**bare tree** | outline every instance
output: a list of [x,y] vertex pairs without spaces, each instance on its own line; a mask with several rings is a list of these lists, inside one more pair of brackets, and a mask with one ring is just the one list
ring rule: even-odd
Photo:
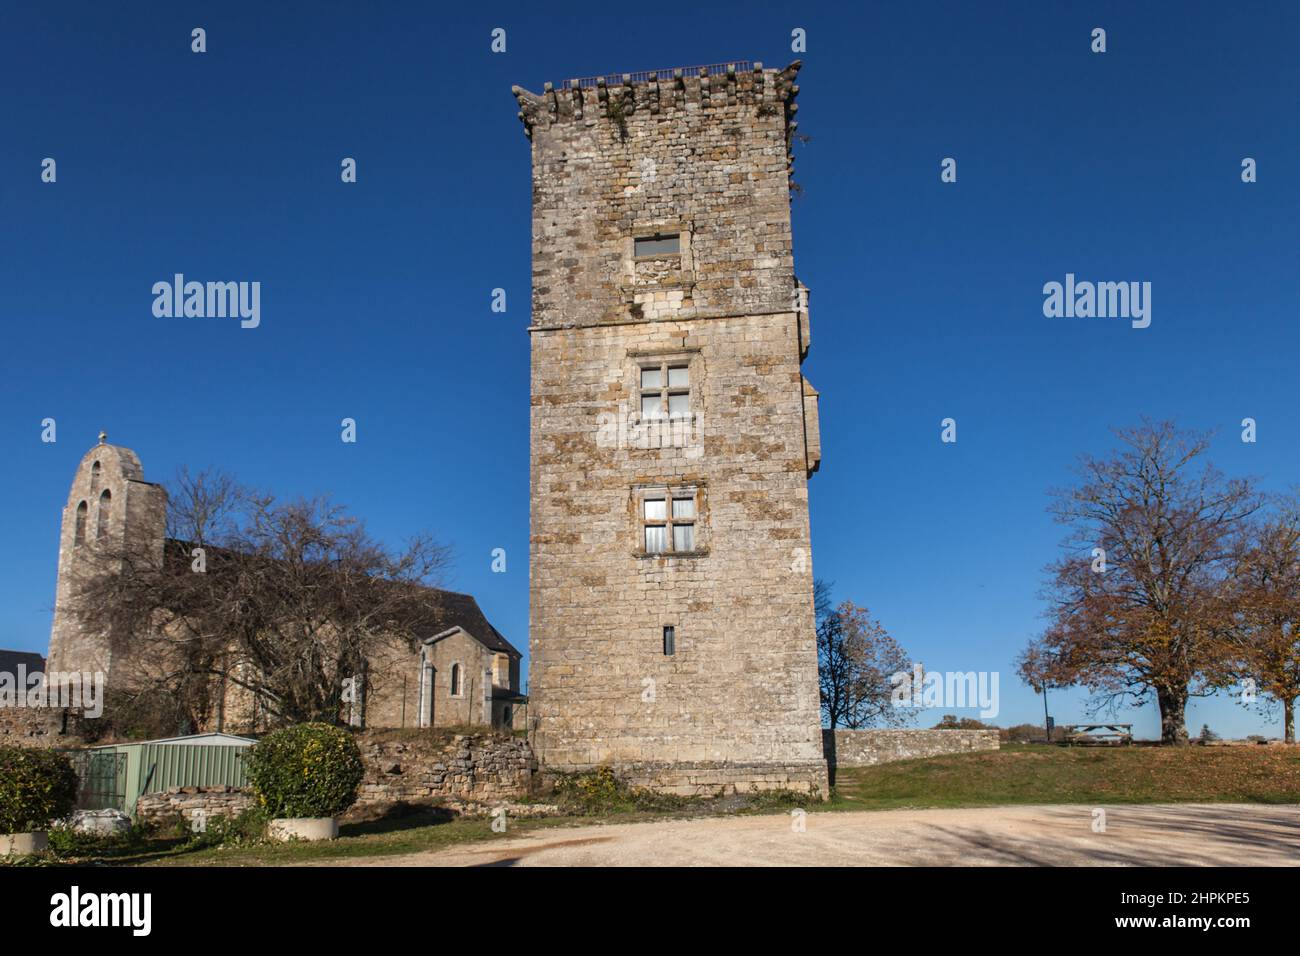
[[366,661],[382,642],[413,641],[439,620],[437,592],[431,588],[446,562],[447,552],[427,536],[418,536],[398,551],[369,538],[362,524],[326,497],[281,502],[269,495],[250,492],[225,476],[208,472],[193,476],[183,471],[170,492],[166,539],[161,557],[136,548],[113,557],[117,572],[97,575],[82,585],[76,613],[99,626],[107,623],[119,653],[132,662],[135,694],[162,694],[194,724],[204,724],[232,686],[278,721],[338,720],[347,679],[366,674]]
[[829,584],[819,580],[814,587],[817,628],[821,703],[825,721],[830,728],[843,726],[854,729],[878,725],[897,726],[906,722],[911,713],[893,706],[891,676],[897,673],[911,673],[912,665],[904,651],[878,621],[874,620],[866,609],[847,601],[832,609]]
[[1162,742],[1186,744],[1185,707],[1189,697],[1211,693],[1232,625],[1225,589],[1236,534],[1261,503],[1249,480],[1225,478],[1204,460],[1210,435],[1179,431],[1171,422],[1144,423],[1140,426],[1115,432],[1124,446],[1108,459],[1082,458],[1078,486],[1053,492],[1055,518],[1070,529],[1061,559],[1051,566],[1049,627],[1030,650],[1046,659],[1035,665],[1056,684],[1084,684],[1094,695],[1095,707],[1114,706],[1125,699],[1139,705],[1154,696],[1160,710]]

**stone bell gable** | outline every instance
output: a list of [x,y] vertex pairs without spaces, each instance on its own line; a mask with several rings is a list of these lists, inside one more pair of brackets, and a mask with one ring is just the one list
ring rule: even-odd
[[86,453],[79,463],[62,516],[55,609],[47,666],[49,672],[103,673],[108,680],[116,650],[107,626],[81,620],[72,613],[77,585],[93,575],[118,571],[125,556],[161,563],[165,531],[166,493],[161,486],[145,481],[140,459],[131,449],[107,443],[107,435],[101,434],[99,443]]
[[794,276],[790,211],[790,173],[798,62],[780,71],[742,63],[574,81],[538,94],[513,88],[532,150],[533,313],[531,327],[530,729],[543,768],[565,771],[611,764],[635,782],[683,792],[749,787],[827,790],[820,730],[807,482],[821,460],[817,394],[800,374],[810,341],[806,290]]

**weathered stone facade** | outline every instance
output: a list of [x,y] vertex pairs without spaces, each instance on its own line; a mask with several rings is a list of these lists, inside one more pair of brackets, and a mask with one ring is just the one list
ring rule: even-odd
[[422,640],[413,661],[411,647],[404,641],[390,641],[376,647],[369,663],[369,679],[372,689],[364,711],[364,726],[378,728],[484,726],[507,729],[513,725],[516,709],[522,706],[523,697],[518,693],[521,655],[500,637],[482,615],[472,596],[442,592],[448,605],[445,614],[465,622]]
[[858,767],[909,759],[977,751],[995,751],[1000,749],[1000,736],[997,730],[838,729],[823,731],[826,758],[832,767]]
[[78,466],[62,517],[55,610],[47,662],[47,675],[63,673],[102,674],[106,683],[110,682],[114,656],[125,651],[106,628],[81,619],[73,612],[78,585],[97,573],[112,573],[127,555],[139,555],[142,560],[160,560],[165,536],[166,493],[160,486],[145,481],[140,460],[132,450],[107,443],[102,433],[99,444],[86,453]]
[[54,708],[0,707],[0,746],[56,748],[79,746],[83,741],[83,728],[85,719],[77,710]]
[[530,727],[543,769],[569,771],[608,764],[634,783],[682,792],[776,787],[828,791],[820,734],[807,480],[820,461],[816,394],[799,371],[809,344],[807,291],[795,280],[789,204],[796,63],[784,70],[743,69],[709,76],[678,76],[533,94],[515,87],[532,148],[533,218],[530,613]]
[[358,804],[381,803],[420,803],[448,797],[477,801],[507,800],[528,795],[532,789],[537,764],[526,738],[492,734],[447,736],[434,733],[413,733],[363,734],[357,738],[365,768],[363,781],[358,792]]

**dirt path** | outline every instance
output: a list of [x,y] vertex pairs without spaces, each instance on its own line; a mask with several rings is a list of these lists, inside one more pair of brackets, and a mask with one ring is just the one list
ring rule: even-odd
[[1275,865],[1300,865],[1300,807],[1215,804],[1105,807],[1105,832],[1094,832],[1092,806],[1029,806],[994,808],[809,813],[804,831],[797,832],[789,815],[705,819],[552,829],[431,852],[347,860],[344,865],[470,866],[843,865],[901,866],[914,865]]

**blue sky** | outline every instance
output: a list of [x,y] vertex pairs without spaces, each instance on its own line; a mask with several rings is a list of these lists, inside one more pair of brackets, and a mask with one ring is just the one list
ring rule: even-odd
[[[1170,416],[1186,427],[1220,429],[1213,460],[1276,491],[1300,481],[1300,434],[1294,393],[1300,272],[1296,268],[1300,8],[1290,4],[876,4],[857,9],[748,2],[662,12],[481,3],[468,15],[425,4],[66,4],[11,7],[0,35],[0,285],[5,337],[0,393],[4,546],[0,551],[0,647],[45,650],[53,603],[59,516],[75,466],[101,429],[140,454],[150,480],[213,464],[286,496],[331,491],[385,540],[432,528],[457,554],[447,586],[475,593],[495,624],[522,649],[527,645],[529,150],[508,88],[577,76],[749,58],[783,66],[794,27],[806,30],[796,177],[805,194],[793,203],[796,270],[812,291],[813,346],[805,371],[822,395],[823,468],[810,484],[815,572],[876,615],[931,670],[1002,670],[1002,723],[1041,719],[1041,700],[1011,677],[1010,660],[1041,626],[1039,588],[1062,533],[1045,514],[1046,489],[1067,482],[1076,455],[1112,448],[1109,427]],[[233,320],[154,318],[150,286],[179,272],[197,279],[261,281],[262,326],[245,331]],[[1152,326],[1138,331],[1122,320],[1044,318],[1041,286],[1070,272],[1084,279],[1152,282]],[[1264,730],[1262,719],[1225,700],[1192,704],[1187,723],[1235,735]],[[1081,694],[1055,694],[1057,721],[1082,719]],[[1143,735],[1157,734],[1155,706],[1125,714]],[[1259,421],[1257,444],[1237,440],[1244,416]],[[358,183],[340,183],[341,158],[358,159]],[[358,443],[339,442],[341,418],[358,420]],[[939,442],[939,421],[957,419],[957,444]],[[207,29],[208,53],[190,53],[192,27]],[[1241,183],[1241,158],[1257,159],[1259,182]],[[57,159],[58,183],[40,183],[42,158]],[[942,158],[958,160],[957,183],[939,182]],[[39,441],[43,418],[58,420],[58,443]],[[1107,53],[1090,53],[1090,31],[1107,29]],[[506,548],[508,572],[491,573],[491,549]],[[492,28],[507,30],[506,53],[489,52]],[[489,311],[495,287],[507,289],[507,313]]]

